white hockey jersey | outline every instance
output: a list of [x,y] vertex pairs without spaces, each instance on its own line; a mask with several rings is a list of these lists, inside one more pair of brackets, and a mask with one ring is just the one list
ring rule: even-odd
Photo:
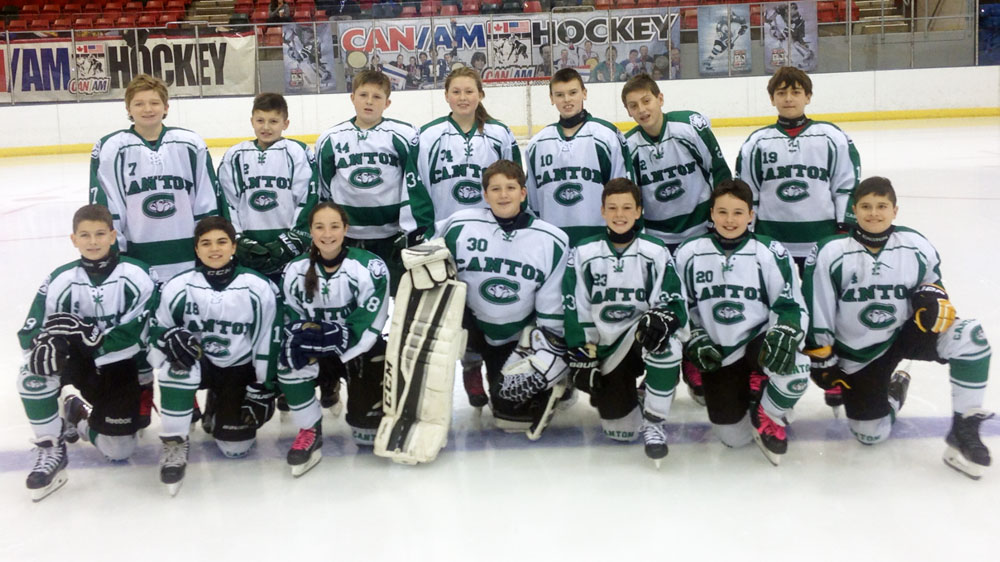
[[860,175],[860,159],[851,139],[834,124],[811,120],[795,137],[791,137],[777,124],[759,129],[750,135],[741,148],[736,165],[736,175],[748,184],[753,192],[756,216],[754,232],[777,239],[796,257],[805,257],[817,241],[836,233],[838,223],[856,223],[851,207],[852,196]]
[[523,327],[532,322],[559,335],[563,335],[563,313],[561,287],[569,249],[565,233],[542,220],[527,216],[527,226],[507,233],[500,227],[489,209],[465,209],[438,223],[435,230],[444,239],[457,264],[458,279],[468,285],[466,305],[474,314],[476,323],[490,345],[501,345],[517,339]]
[[169,328],[179,326],[189,331],[199,340],[205,357],[214,365],[222,368],[247,364],[252,361],[259,383],[266,382],[271,358],[276,356],[272,347],[275,338],[276,300],[276,287],[263,275],[238,265],[234,277],[220,292],[212,288],[201,271],[197,269],[188,270],[169,280],[162,288],[159,305],[150,328],[150,340],[155,341]]
[[410,195],[411,207],[417,227],[431,227],[436,222],[443,220],[460,210],[471,208],[482,208],[487,206],[482,195],[482,173],[488,166],[501,159],[511,160],[521,165],[520,151],[514,136],[504,124],[494,120],[485,122],[482,133],[475,127],[465,134],[450,115],[434,120],[421,128],[419,154],[417,160],[418,182]]
[[401,220],[407,225],[412,225],[407,184],[415,182],[415,176],[408,176],[415,168],[418,131],[410,124],[386,118],[376,125],[366,130],[358,128],[354,117],[327,130],[318,137],[316,149],[322,200],[332,200],[346,210],[350,224],[350,237],[358,239],[383,239],[394,235],[400,231]]
[[710,220],[711,192],[718,183],[733,177],[707,119],[699,113],[688,111],[674,111],[664,114],[662,128],[656,138],[651,138],[641,126],[634,127],[626,136],[636,178],[642,194],[643,220],[646,232],[673,246],[679,245],[688,238],[706,233]]
[[528,205],[541,218],[565,231],[571,244],[601,232],[607,227],[600,213],[603,186],[612,178],[623,177],[634,180],[632,165],[625,138],[612,123],[590,116],[571,139],[565,137],[558,123],[547,126],[529,141],[525,169],[527,180]]
[[54,270],[41,285],[32,304],[25,322],[18,335],[22,350],[26,352],[30,349],[32,340],[40,331],[47,317],[55,312],[75,314],[88,323],[97,325],[103,331],[104,339],[94,358],[99,367],[132,357],[139,353],[142,347],[145,327],[155,300],[156,285],[147,265],[128,257],[120,257],[119,263],[104,280],[95,283],[77,260]]
[[163,127],[160,138],[153,144],[141,138],[132,128],[111,133],[95,143],[91,157],[90,202],[107,206],[112,214],[120,248],[123,253],[149,264],[162,280],[194,266],[194,227],[196,222],[206,216],[219,214],[215,173],[206,145],[198,135],[186,129]]
[[[349,347],[340,357],[342,361],[348,361],[371,349],[380,335],[388,317],[387,309],[389,300],[389,274],[386,264],[372,252],[348,246],[346,257],[337,271],[328,274],[319,264],[312,265],[308,255],[299,256],[286,266],[282,280],[282,293],[284,300],[284,323],[306,320],[346,322],[349,332]],[[305,276],[310,267],[315,267],[318,274],[318,287],[315,295],[309,297],[305,290]],[[318,368],[310,365],[305,369]]]
[[808,326],[808,314],[801,292],[795,267],[787,250],[778,242],[765,236],[751,234],[728,258],[719,245],[714,232],[691,239],[678,248],[675,259],[677,271],[685,287],[691,319],[692,328],[704,328],[713,342],[719,347],[723,355],[723,366],[731,365],[743,357],[747,343],[776,324],[782,324],[805,330]]
[[259,242],[266,243],[277,239],[279,235],[293,228],[304,233],[309,233],[308,215],[318,200],[314,159],[311,150],[304,144],[296,140],[281,138],[263,151],[259,148],[256,141],[244,141],[230,148],[222,158],[218,171],[219,184],[227,206],[226,213],[237,232]]

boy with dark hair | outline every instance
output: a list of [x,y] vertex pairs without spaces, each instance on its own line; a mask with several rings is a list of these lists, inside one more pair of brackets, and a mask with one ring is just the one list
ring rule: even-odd
[[902,359],[912,359],[936,362],[949,365],[953,418],[943,459],[948,465],[976,480],[991,463],[989,451],[979,438],[979,424],[994,415],[981,409],[988,377],[991,349],[980,323],[974,319],[957,317],[942,283],[938,253],[928,240],[914,230],[892,224],[898,212],[895,192],[889,179],[874,176],[861,182],[855,192],[854,213],[858,221],[851,231],[820,241],[806,261],[803,291],[811,313],[806,353],[813,358],[812,377],[821,388],[840,387],[847,418],[852,432],[861,443],[871,445],[887,439],[906,397],[910,376],[901,371],[893,372]]
[[[38,456],[26,483],[35,501],[39,501],[66,483],[66,442],[75,443],[80,437],[92,443],[111,461],[123,461],[130,457],[136,446],[139,423],[140,390],[137,359],[142,351],[142,340],[155,287],[145,264],[118,254],[112,215],[104,205],[86,205],[74,213],[71,239],[82,257],[53,271],[41,286],[18,336],[26,357],[18,378],[18,390],[34,433]],[[69,395],[64,398],[64,418],[59,417],[59,395],[64,385],[75,385],[84,398]]]

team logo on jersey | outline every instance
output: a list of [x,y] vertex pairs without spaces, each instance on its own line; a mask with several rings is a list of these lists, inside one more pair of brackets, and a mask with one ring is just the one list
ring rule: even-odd
[[225,357],[230,355],[229,347],[231,343],[229,339],[209,335],[202,338],[201,344],[204,354],[214,357]]
[[970,336],[973,342],[978,345],[984,347],[988,345],[988,344],[981,326],[977,325],[973,330]]
[[716,322],[725,325],[730,325],[740,323],[746,319],[744,313],[745,306],[742,302],[724,301],[716,304],[712,308],[712,315]]
[[32,391],[43,389],[46,385],[46,378],[39,375],[32,374],[23,378],[22,381],[22,387],[27,390]]
[[635,312],[635,305],[611,305],[602,309],[600,316],[601,319],[606,322],[611,323],[623,322],[632,318]]
[[777,241],[772,240],[769,245],[769,250],[778,258],[784,258],[787,252],[786,248],[781,244]]
[[654,197],[657,201],[666,202],[677,199],[682,196],[685,192],[681,185],[681,180],[673,180],[662,184],[657,187],[654,192]]
[[581,184],[575,183],[566,183],[557,188],[554,194],[554,198],[557,203],[566,206],[572,206],[583,200],[583,189]]
[[895,323],[896,317],[896,306],[884,303],[872,303],[863,309],[859,315],[859,321],[865,326],[871,329],[876,330],[886,329],[890,327]]
[[488,302],[495,304],[504,305],[513,303],[519,300],[518,293],[520,289],[520,285],[515,281],[503,278],[491,278],[484,282],[480,287],[479,292],[481,297]]
[[387,267],[384,261],[380,259],[374,259],[370,261],[369,260],[367,268],[369,272],[374,278],[379,279],[387,275],[388,271]]
[[360,167],[353,171],[349,176],[348,181],[351,185],[360,189],[371,189],[383,183],[380,169],[375,167]]
[[141,206],[142,212],[148,217],[156,219],[171,217],[177,211],[173,193],[160,193],[149,196],[145,199]]
[[265,212],[275,208],[278,206],[277,193],[270,190],[258,190],[253,193],[249,201],[249,206],[253,209],[259,212]]
[[702,130],[708,128],[709,124],[706,118],[700,114],[692,114],[689,118],[689,122],[695,129]]
[[95,144],[92,150],[91,157],[95,159],[99,157],[101,151],[102,145],[101,141],[100,140],[95,143]]
[[808,379],[797,379],[788,384],[788,388],[792,391],[798,393],[804,392],[808,386]]
[[482,200],[482,194],[480,185],[470,181],[462,181],[456,183],[452,189],[452,194],[455,200],[463,204],[468,205],[479,204]]
[[798,180],[792,180],[781,183],[777,188],[776,195],[779,200],[788,203],[798,202],[809,197],[808,186],[806,182]]

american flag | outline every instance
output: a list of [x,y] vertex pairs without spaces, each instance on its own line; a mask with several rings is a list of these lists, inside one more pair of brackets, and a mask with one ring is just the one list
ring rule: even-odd
[[104,54],[104,44],[83,44],[81,45],[77,45],[76,50],[76,54]]
[[492,24],[492,34],[531,33],[531,27],[530,20],[516,20],[514,21],[494,21]]

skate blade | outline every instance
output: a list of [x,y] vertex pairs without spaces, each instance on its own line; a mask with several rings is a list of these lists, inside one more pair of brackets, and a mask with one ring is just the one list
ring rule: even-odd
[[657,470],[660,470],[662,463],[662,459],[653,459],[653,461],[654,465]]
[[300,477],[317,465],[321,461],[322,457],[321,450],[317,449],[311,455],[307,462],[300,465],[295,465],[291,466],[292,476],[296,478]]
[[169,484],[165,484],[167,490],[171,497],[175,497],[179,491],[182,485],[183,480],[177,481],[179,482]]
[[706,404],[704,396],[700,396],[695,393],[692,387],[688,386],[687,390],[690,398],[700,406],[704,407]]
[[832,409],[833,416],[836,420],[837,419],[841,418],[843,413],[843,406],[833,406]]
[[943,456],[943,460],[949,467],[974,480],[979,480],[983,474],[986,467],[975,463],[969,462],[963,457],[958,449],[948,447]]
[[755,442],[767,460],[775,467],[779,466],[782,455],[777,454],[771,451],[764,445],[763,441],[755,431],[753,437]]
[[79,441],[80,437],[79,433],[75,431],[71,432],[65,432],[63,436],[64,439],[67,444],[73,444]]
[[285,422],[290,419],[290,415],[289,411],[287,411],[279,410],[279,419],[281,422]]
[[31,490],[32,500],[34,502],[38,502],[50,495],[66,484],[68,477],[64,470],[59,470],[47,487]]
[[331,416],[335,418],[339,417],[343,411],[344,406],[342,401],[339,401],[327,409]]

